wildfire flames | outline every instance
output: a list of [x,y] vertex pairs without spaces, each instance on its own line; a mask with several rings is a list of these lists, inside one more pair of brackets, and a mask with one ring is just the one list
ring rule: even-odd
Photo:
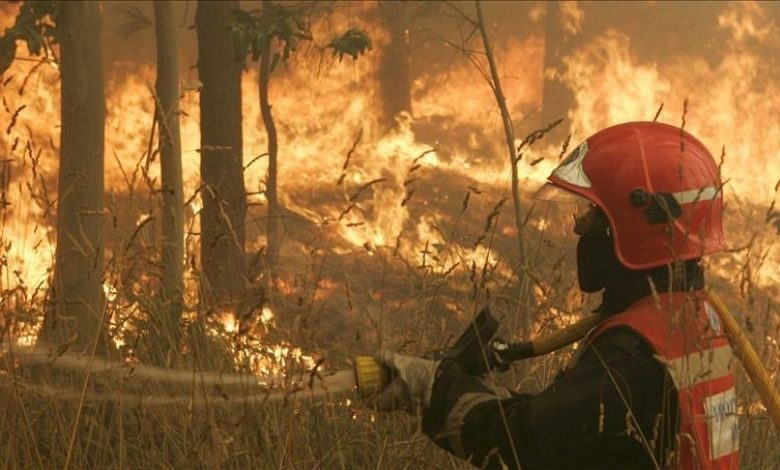
[[[439,202],[458,207],[469,185],[499,196],[509,194],[509,165],[502,142],[500,119],[492,92],[466,60],[455,60],[424,70],[412,83],[412,113],[402,118],[397,130],[385,133],[379,123],[377,55],[388,40],[388,32],[366,19],[338,11],[328,25],[351,26],[358,22],[370,32],[377,52],[364,60],[338,62],[311,51],[294,58],[287,68],[280,67],[271,81],[270,95],[280,134],[280,193],[282,205],[298,220],[321,231],[329,249],[338,254],[388,247],[419,263],[433,245],[445,243],[436,221],[443,215]],[[623,121],[652,119],[663,103],[658,120],[681,126],[700,138],[717,157],[725,146],[723,173],[728,180],[726,197],[766,208],[775,195],[780,163],[777,153],[780,131],[774,124],[780,104],[780,85],[762,53],[780,36],[764,5],[740,2],[723,7],[717,25],[729,39],[720,46],[720,60],[714,64],[702,58],[680,55],[653,62],[638,60],[631,37],[616,29],[608,29],[573,48],[562,61],[566,68],[558,72],[544,72],[545,36],[540,30],[545,16],[535,7],[523,20],[534,26],[525,37],[496,38],[496,53],[506,81],[504,87],[520,135],[526,133],[522,123],[540,109],[544,73],[555,73],[575,97],[566,117],[571,125],[573,145],[597,130]],[[52,64],[18,59],[3,78],[0,143],[3,213],[2,287],[45,291],[54,255],[54,221],[59,132],[59,72]],[[134,231],[153,210],[130,178],[135,169],[146,164],[154,107],[151,93],[156,71],[151,63],[113,63],[108,71],[106,90],[106,184],[120,229],[109,229],[116,242]],[[264,195],[267,166],[265,134],[260,116],[256,63],[249,63],[242,84],[245,179],[251,209],[247,217],[247,251],[253,254],[265,246]],[[181,128],[189,251],[195,251],[201,202],[198,195],[200,146],[197,70],[191,69],[183,79]],[[541,142],[519,163],[523,186],[532,192],[557,164],[561,142]],[[257,373],[271,373],[287,358],[312,361],[291,344],[263,345],[261,340],[235,352],[276,358],[252,364]],[[495,263],[497,255],[483,246],[464,242],[449,254],[424,261],[439,271],[451,270],[456,263]],[[414,177],[425,172],[447,175],[448,187],[430,189],[437,200],[414,198]],[[576,33],[581,26],[583,11],[566,2],[567,32]],[[780,258],[773,250],[760,270],[764,280],[773,279]],[[731,242],[735,247],[747,241],[753,231],[731,225]],[[241,328],[232,312],[220,316],[226,334],[236,333]],[[273,324],[273,312],[264,309],[254,328],[261,329]],[[107,279],[106,294],[110,301],[120,288],[116,279]],[[326,42],[326,25],[314,25],[315,42]],[[437,127],[439,139],[421,138],[421,127]],[[159,165],[151,160],[148,176],[159,186]],[[189,282],[187,303],[197,303],[197,284]],[[15,14],[6,6],[0,24],[9,25]],[[501,235],[512,236],[512,225],[505,216]],[[143,231],[140,243],[153,244],[153,231]],[[413,217],[411,207],[425,206],[425,216]],[[360,141],[346,165],[345,157],[361,132]],[[531,224],[543,230],[548,224],[537,215]],[[301,245],[289,244],[284,249],[302,251]]]

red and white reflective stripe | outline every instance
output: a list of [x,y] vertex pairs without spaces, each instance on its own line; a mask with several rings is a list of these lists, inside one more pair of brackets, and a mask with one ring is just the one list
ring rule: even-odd
[[[660,302],[649,296],[620,314],[607,318],[589,337],[590,342],[608,329],[627,326],[642,336],[650,343],[658,360],[666,367],[678,392],[678,403],[680,414],[677,449],[679,460],[673,467],[678,469],[729,470],[738,469],[740,460],[737,407],[733,374],[729,371],[733,360],[732,350],[723,334],[719,319],[703,293],[696,295],[702,302],[690,302],[691,293],[673,293]],[[696,201],[696,195],[715,197],[720,193],[714,189],[709,191],[693,190],[694,195],[688,202]],[[696,313],[689,309],[698,304]]]
[[739,450],[739,437],[736,394],[733,387],[723,392],[705,397],[704,402],[705,415],[704,419],[707,425],[710,447],[710,459],[715,460]]
[[721,196],[721,191],[717,188],[713,186],[709,186],[707,187],[699,188],[690,190],[673,193],[672,195],[679,204],[683,204],[701,201],[713,200]]
[[681,390],[697,384],[727,376],[731,373],[731,365],[733,361],[732,348],[728,345],[715,348],[694,352],[690,354],[669,360],[658,357],[660,361],[664,363],[672,378],[677,389]]

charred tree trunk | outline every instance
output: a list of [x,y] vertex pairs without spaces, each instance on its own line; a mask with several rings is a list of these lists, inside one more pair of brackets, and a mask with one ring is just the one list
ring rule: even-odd
[[560,1],[546,3],[545,42],[545,53],[544,57],[542,106],[540,116],[535,128],[542,128],[559,119],[563,118],[565,122],[550,131],[547,138],[555,141],[562,140],[570,131],[570,125],[567,116],[568,111],[574,104],[574,97],[572,91],[563,83],[559,77],[564,71],[563,58],[566,54],[566,33],[564,29]]
[[71,341],[71,348],[82,349],[96,347],[102,351],[108,344],[104,318],[104,301],[102,281],[103,257],[104,136],[105,107],[101,52],[101,14],[98,2],[61,2],[58,26],[61,61],[61,130],[58,190],[57,235],[53,289],[54,308],[45,319],[40,339],[53,345]]
[[246,210],[242,154],[241,76],[243,63],[235,58],[231,34],[224,26],[231,20],[232,11],[238,9],[238,1],[200,1],[197,8],[196,21],[198,40],[198,71],[202,87],[200,94],[201,132],[201,169],[203,209],[201,213],[201,235],[202,293],[203,299],[217,305],[236,304],[243,295],[246,281],[244,252],[245,234],[244,222]]
[[261,113],[268,140],[268,153],[269,161],[265,192],[268,203],[267,236],[267,265],[272,278],[276,277],[281,246],[283,227],[279,202],[277,178],[278,174],[278,138],[276,128],[268,95],[269,89],[271,52],[270,48],[271,44],[269,40],[265,45],[260,63],[259,80],[259,92]]
[[183,211],[183,194],[179,106],[178,44],[173,2],[169,0],[157,0],[154,5],[157,57],[157,69],[156,92],[158,100],[156,110],[158,121],[162,190],[162,258],[163,268],[160,293],[163,306],[157,325],[163,337],[159,351],[167,355],[176,352],[180,339],[179,324],[181,318],[183,302],[183,266],[184,250]]
[[390,34],[390,43],[382,49],[379,67],[379,81],[383,110],[383,125],[388,129],[395,129],[398,124],[397,118],[404,112],[411,113],[411,70],[409,46],[407,39],[408,20],[405,2],[383,0],[378,3],[378,11],[380,20]]

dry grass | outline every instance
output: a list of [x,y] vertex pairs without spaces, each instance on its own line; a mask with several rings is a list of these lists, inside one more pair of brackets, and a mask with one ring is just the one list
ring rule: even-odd
[[[0,454],[6,468],[57,467],[94,468],[467,468],[437,448],[420,433],[418,419],[399,414],[376,414],[355,403],[352,393],[338,393],[314,400],[307,398],[309,375],[295,360],[281,368],[280,388],[284,396],[297,386],[304,389],[278,400],[247,399],[264,392],[257,385],[217,385],[193,371],[191,383],[174,384],[127,373],[123,378],[94,371],[87,383],[86,400],[80,401],[84,370],[64,372],[57,362],[31,365],[5,353],[0,383],[3,405],[0,409]],[[289,288],[270,299],[279,319],[274,327],[245,331],[242,335],[259,335],[270,344],[286,339],[308,351],[316,351],[326,358],[325,371],[346,366],[349,355],[374,351],[380,339],[414,353],[441,346],[461,330],[474,305],[491,302],[511,333],[521,330],[523,314],[534,314],[536,333],[560,327],[561,316],[549,307],[564,306],[567,310],[582,311],[585,307],[559,247],[567,243],[559,234],[528,231],[535,286],[534,310],[528,313],[512,294],[516,287],[497,265],[439,265],[445,258],[462,256],[460,244],[452,242],[420,254],[419,259],[406,259],[390,248],[336,258],[323,252],[305,257],[297,276],[285,277]],[[222,330],[217,317],[203,314],[188,323],[190,334],[178,366],[187,371],[218,370],[233,373],[242,369],[231,356],[241,343],[239,335]],[[780,463],[777,438],[768,419],[755,407],[743,406],[742,428],[743,468],[773,468]],[[775,347],[777,316],[773,301],[775,292],[748,286],[750,304],[763,307],[749,319],[754,339],[770,367],[778,367]],[[41,293],[27,295],[18,288],[4,291],[4,339],[11,340],[23,330],[22,318],[36,321],[41,315]],[[571,353],[566,350],[515,367],[503,380],[527,390],[538,390],[548,383]],[[141,305],[119,295],[109,301],[114,333],[119,331],[119,319],[128,324],[154,313],[151,301]],[[495,219],[495,200],[470,204],[476,216],[455,216],[448,222],[454,227],[472,227],[474,238],[485,238],[485,219]],[[126,333],[126,345],[115,352],[114,360],[126,361],[139,337],[137,332]],[[756,403],[757,397],[740,371],[739,393],[742,404]],[[318,296],[324,278],[339,287],[328,296]],[[511,250],[511,241],[495,239],[491,250]],[[756,268],[752,261],[735,256],[733,262]],[[194,334],[198,327],[215,330],[211,335]],[[379,274],[365,278],[366,271]],[[178,403],[165,401],[178,396]]]

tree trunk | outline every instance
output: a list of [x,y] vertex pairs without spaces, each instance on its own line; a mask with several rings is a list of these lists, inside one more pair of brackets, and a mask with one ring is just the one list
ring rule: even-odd
[[181,147],[179,113],[179,96],[178,51],[177,30],[174,15],[174,3],[170,0],[159,0],[153,3],[154,9],[157,52],[157,71],[156,92],[158,100],[156,111],[159,123],[159,137],[162,191],[162,258],[163,268],[160,293],[163,307],[157,322],[163,337],[159,349],[163,354],[175,353],[179,343],[179,323],[181,319],[183,300],[183,282],[182,278],[184,257],[183,202]]
[[261,113],[268,140],[268,153],[269,161],[265,192],[268,203],[267,236],[267,264],[272,279],[276,277],[281,245],[283,227],[278,197],[278,187],[277,183],[278,169],[278,142],[277,133],[268,96],[270,75],[270,62],[272,54],[270,50],[271,44],[269,40],[265,45],[260,63],[259,80],[259,92]]
[[105,107],[101,52],[101,14],[98,2],[61,2],[58,26],[61,64],[61,130],[58,190],[57,235],[53,289],[54,309],[47,315],[41,335],[43,341],[55,345],[70,341],[72,350],[96,347],[102,351],[108,344],[104,318],[104,301],[102,281],[103,267],[103,235],[101,230],[103,221],[104,173],[104,133]]
[[[525,249],[523,234],[524,230],[523,223],[522,202],[520,198],[519,178],[517,166],[517,151],[513,123],[506,103],[506,99],[502,89],[499,72],[497,67],[491,42],[488,34],[479,0],[475,0],[479,28],[489,66],[491,80],[490,84],[499,107],[505,134],[505,141],[511,166],[511,189],[517,238],[516,240],[519,260],[515,268],[515,272],[520,288],[518,294],[522,302],[529,302],[527,278],[523,266],[526,262]],[[530,333],[533,320],[530,316],[530,309],[525,307],[522,318],[524,322],[523,329],[526,334]]]
[[542,107],[539,120],[535,124],[534,128],[542,128],[559,119],[564,118],[563,122],[550,131],[547,136],[548,141],[562,141],[570,131],[570,124],[567,116],[568,110],[574,106],[574,96],[572,92],[558,77],[565,69],[561,59],[567,54],[566,41],[566,33],[563,28],[563,24],[560,1],[546,2],[545,41],[545,53],[544,57]]
[[410,55],[407,38],[408,21],[405,2],[383,0],[378,3],[378,11],[380,20],[390,34],[390,43],[382,49],[379,66],[379,81],[383,110],[383,125],[388,129],[395,129],[398,124],[398,116],[405,112],[411,114],[411,73]]
[[511,166],[511,187],[517,232],[517,247],[520,258],[524,263],[525,253],[523,240],[522,211],[519,189],[519,178],[517,168],[517,152],[513,122],[506,103],[506,99],[501,86],[500,77],[495,60],[491,42],[485,26],[481,7],[479,1],[475,1],[478,17],[478,24],[488,62],[491,78],[491,87],[500,110],[505,136],[505,141]]
[[201,132],[201,171],[203,208],[201,214],[201,230],[202,300],[212,305],[234,304],[240,301],[247,281],[244,254],[245,232],[244,222],[246,210],[242,155],[241,75],[244,62],[235,59],[231,34],[224,26],[231,21],[232,11],[239,8],[237,1],[199,1],[196,14],[198,42],[198,72],[202,87],[200,94]]

